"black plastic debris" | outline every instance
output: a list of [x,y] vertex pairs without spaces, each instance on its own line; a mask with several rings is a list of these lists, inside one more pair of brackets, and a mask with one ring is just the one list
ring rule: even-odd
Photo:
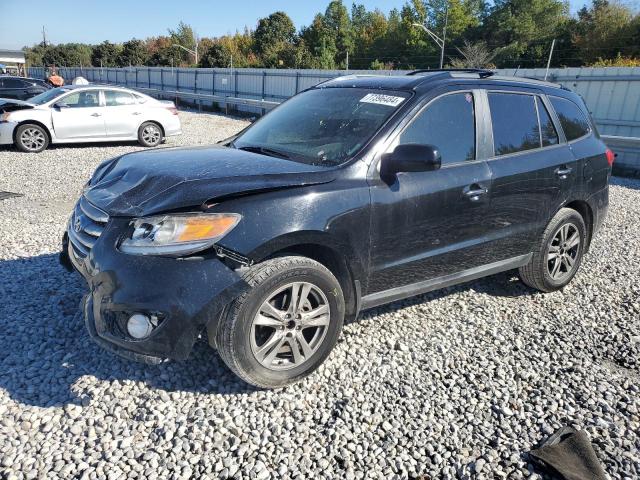
[[530,459],[540,469],[558,479],[573,480],[604,480],[608,478],[597,457],[586,432],[576,430],[570,427],[563,427],[557,431],[537,448],[529,452]]
[[2,191],[0,191],[0,201],[5,200],[9,198],[20,197],[24,196],[23,194],[10,192]]

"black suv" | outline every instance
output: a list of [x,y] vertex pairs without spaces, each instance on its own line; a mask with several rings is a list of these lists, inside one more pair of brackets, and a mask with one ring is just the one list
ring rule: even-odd
[[9,76],[0,76],[0,98],[8,98],[22,100],[26,100],[34,96],[44,92],[52,87],[42,80],[28,78]]
[[131,358],[149,362],[187,358],[198,336],[203,333],[232,371],[253,385],[276,388],[303,378],[319,366],[334,347],[345,318],[355,318],[361,310],[509,269],[518,269],[524,283],[545,293],[564,287],[575,274],[608,208],[608,184],[614,155],[602,141],[580,96],[551,83],[493,75],[486,71],[430,71],[401,76],[349,76],[330,80],[295,96],[246,129],[218,146],[162,149],[129,154],[101,163],[87,184],[69,222],[61,262],[82,272],[91,290],[84,300],[85,322],[92,337],[103,346]]

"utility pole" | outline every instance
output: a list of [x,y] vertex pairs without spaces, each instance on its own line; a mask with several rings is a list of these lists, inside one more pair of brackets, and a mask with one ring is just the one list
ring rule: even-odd
[[442,45],[441,49],[440,66],[441,70],[443,68],[444,52],[446,39],[446,35],[448,23],[448,8],[449,4],[448,0],[447,0],[445,8],[445,22],[443,30]]
[[348,72],[349,68],[349,53],[347,50],[346,55],[346,69]]
[[417,23],[413,23],[412,26],[418,27],[423,29],[434,41],[441,49],[440,62],[440,66],[439,68],[443,69],[444,58],[444,54],[446,38],[446,34],[448,23],[448,0],[447,0],[445,8],[445,21],[443,30],[443,34],[442,38],[426,27],[425,25]]
[[549,55],[545,73],[544,79],[546,82],[548,74],[552,57],[556,40],[555,37],[552,41],[551,47]]
[[45,27],[43,24],[42,28],[43,44],[43,46],[47,47],[46,32]]

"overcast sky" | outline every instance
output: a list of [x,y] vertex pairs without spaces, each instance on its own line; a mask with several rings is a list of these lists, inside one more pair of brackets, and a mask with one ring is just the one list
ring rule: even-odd
[[[293,19],[297,28],[310,23],[317,12],[324,11],[330,0],[283,0],[270,2],[255,0],[157,0],[153,1],[121,0],[95,1],[49,0],[0,0],[0,48],[18,49],[42,41],[42,27],[45,26],[48,41],[55,43],[79,42],[96,44],[103,41],[122,42],[134,37],[139,39],[168,33],[166,28],[175,27],[181,20],[193,27],[199,36],[216,36],[241,30],[246,26],[255,27],[258,19],[278,10],[285,11]],[[386,13],[394,7],[401,7],[405,0],[359,0],[370,9],[379,8]],[[584,0],[571,0],[571,9],[573,13],[584,4]],[[344,4],[350,8],[352,2],[345,0]]]

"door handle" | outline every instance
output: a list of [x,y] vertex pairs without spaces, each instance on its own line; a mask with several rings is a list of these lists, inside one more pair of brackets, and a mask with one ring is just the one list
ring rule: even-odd
[[560,167],[555,170],[556,175],[562,179],[567,178],[567,176],[571,173],[573,169],[570,167],[562,166],[564,167]]
[[98,113],[94,113],[90,115],[93,117],[99,117],[102,115]]
[[132,115],[139,115],[142,113],[140,112],[133,112]]
[[482,195],[488,194],[488,189],[477,184],[473,184],[464,188],[463,193],[470,201],[478,201]]

